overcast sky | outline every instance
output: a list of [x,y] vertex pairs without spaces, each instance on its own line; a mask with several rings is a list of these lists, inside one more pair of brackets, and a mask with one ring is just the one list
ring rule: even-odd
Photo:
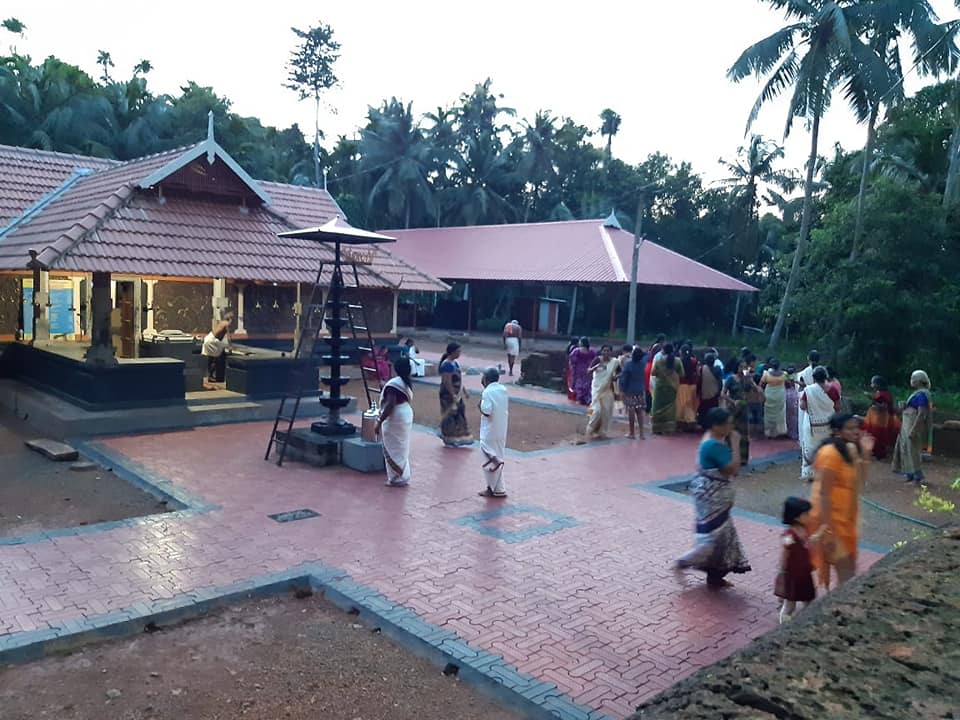
[[[725,72],[744,48],[784,24],[781,16],[757,0],[610,0],[596,3],[518,0],[389,2],[385,0],[301,2],[279,0],[247,6],[237,2],[186,2],[182,0],[128,4],[100,1],[5,0],[0,15],[17,17],[28,26],[25,40],[4,33],[36,61],[52,53],[98,76],[97,50],[109,50],[116,64],[115,76],[125,78],[138,60],[148,58],[155,68],[148,78],[153,92],[175,92],[190,79],[232,99],[234,111],[283,127],[295,122],[312,129],[312,106],[281,86],[286,76],[285,65],[294,42],[291,26],[304,28],[319,21],[330,24],[343,48],[336,70],[342,85],[328,97],[337,114],[325,110],[320,125],[329,137],[353,133],[364,121],[367,107],[393,95],[412,103],[418,115],[455,102],[458,96],[489,76],[519,117],[531,117],[540,108],[598,129],[600,110],[610,106],[622,116],[621,132],[614,138],[614,155],[634,164],[656,150],[687,161],[708,178],[719,178],[718,157],[732,158],[744,140],[745,121],[760,86],[752,80],[735,86],[725,79]],[[822,125],[821,149],[827,153],[836,141],[849,148],[862,146],[864,132],[838,100]],[[783,135],[785,103],[765,108],[754,130],[778,140]],[[787,164],[801,167],[809,140],[801,124],[787,141]],[[944,20],[958,15],[951,0],[932,0]],[[930,81],[908,77],[908,93]]]

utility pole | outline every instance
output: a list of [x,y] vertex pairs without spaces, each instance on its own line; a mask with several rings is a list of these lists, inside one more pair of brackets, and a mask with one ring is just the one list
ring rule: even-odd
[[628,306],[628,315],[626,335],[626,344],[634,345],[636,337],[637,291],[638,268],[640,247],[643,241],[642,228],[647,192],[658,183],[651,183],[640,188],[639,193],[638,207],[633,246]]

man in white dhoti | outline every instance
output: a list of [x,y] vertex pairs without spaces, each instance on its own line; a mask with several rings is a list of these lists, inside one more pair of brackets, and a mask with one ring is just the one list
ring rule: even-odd
[[503,332],[503,340],[507,355],[509,376],[513,376],[513,370],[521,348],[522,336],[522,328],[517,320],[512,320],[505,325]]
[[502,475],[505,456],[509,408],[509,398],[505,386],[499,382],[500,374],[496,368],[489,368],[484,371],[481,381],[483,389],[479,407],[481,412],[480,431],[480,446],[483,463],[482,468],[487,487],[479,495],[492,498],[505,498],[507,494]]
[[800,419],[800,442],[802,459],[801,470],[801,478],[812,482],[814,475],[814,461],[822,442],[831,436],[830,419],[833,414],[839,411],[840,397],[834,388],[829,386],[827,373],[824,367],[817,367],[811,375],[813,382],[804,389],[800,396],[800,408],[805,412]]
[[405,487],[410,483],[411,474],[409,458],[411,433],[413,424],[411,365],[408,358],[400,357],[394,365],[396,376],[389,380],[383,388],[380,397],[380,414],[377,424],[377,432],[381,435],[387,476],[386,485],[392,487]]

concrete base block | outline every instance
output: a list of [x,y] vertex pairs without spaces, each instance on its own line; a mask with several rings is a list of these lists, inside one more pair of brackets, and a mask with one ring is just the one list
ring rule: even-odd
[[285,459],[306,463],[320,467],[339,464],[340,460],[340,443],[331,440],[312,432],[308,429],[295,429],[292,433],[290,441],[285,454]]
[[78,451],[71,446],[51,439],[34,439],[25,441],[25,445],[30,449],[43,455],[52,460],[60,462],[65,461],[74,461],[78,459],[79,455]]
[[385,463],[382,443],[365,441],[358,437],[354,437],[342,441],[342,463],[346,466],[358,471],[368,473],[385,473]]

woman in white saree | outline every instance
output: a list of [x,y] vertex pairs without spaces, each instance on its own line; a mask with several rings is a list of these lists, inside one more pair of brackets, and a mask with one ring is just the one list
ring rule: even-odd
[[839,410],[840,399],[836,389],[829,385],[827,370],[822,367],[816,367],[813,373],[814,382],[805,387],[800,398],[800,407],[803,411],[800,418],[800,444],[802,457],[801,478],[809,481],[813,481],[814,473],[813,464],[817,451],[824,440],[831,436],[829,423],[830,417]]
[[586,431],[587,436],[591,439],[607,439],[610,423],[612,419],[615,401],[615,388],[620,369],[619,360],[612,357],[612,345],[602,345],[600,355],[589,368],[592,373],[591,403]]
[[396,361],[394,368],[397,376],[388,381],[381,391],[380,400],[380,414],[376,430],[381,434],[387,475],[386,485],[393,487],[404,487],[409,484],[411,476],[409,457],[411,435],[414,415],[412,405],[413,391],[411,381],[411,364],[408,358],[402,357]]

